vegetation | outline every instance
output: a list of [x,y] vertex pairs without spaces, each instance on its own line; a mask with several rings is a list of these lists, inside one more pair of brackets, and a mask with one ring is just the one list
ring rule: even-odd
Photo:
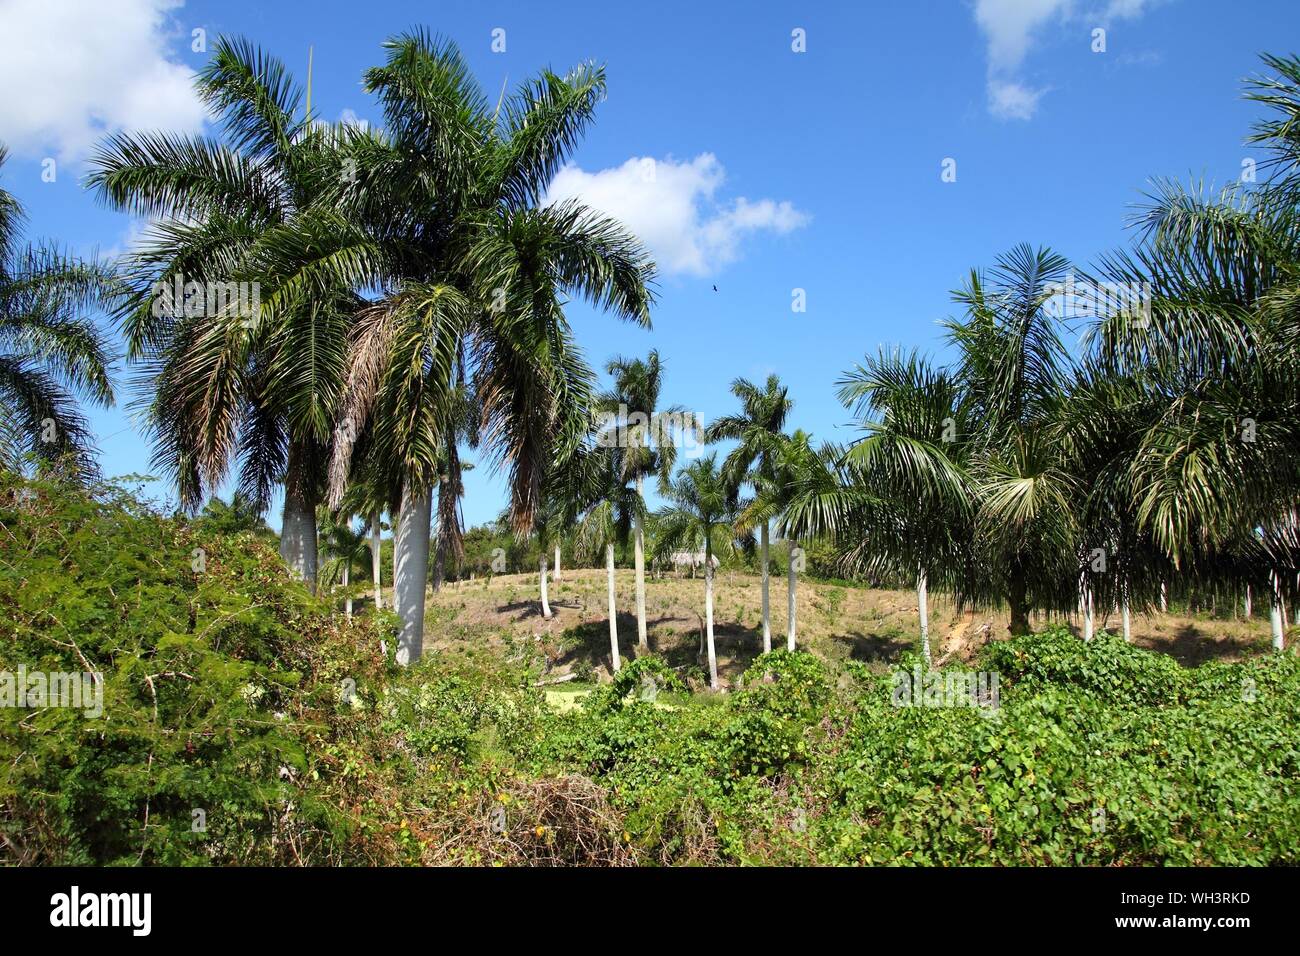
[[[529,665],[432,653],[416,667],[393,663],[396,618],[358,616],[349,625],[291,579],[277,555],[253,534],[214,534],[197,524],[159,516],[119,489],[99,485],[89,492],[7,479],[0,489],[0,513],[11,559],[0,563],[2,666],[101,673],[106,721],[73,710],[0,708],[0,855],[6,862],[193,864],[451,863],[1294,864],[1300,840],[1300,665],[1292,654],[1187,669],[1107,634],[1085,643],[1060,628],[992,644],[978,667],[999,676],[996,701],[960,706],[898,706],[897,682],[920,658],[905,657],[891,672],[782,650],[757,658],[738,692],[721,697],[688,694],[674,673],[653,655],[638,658],[571,708],[550,706]],[[939,677],[965,688],[970,669],[949,666]]]
[[[83,864],[1295,864],[1300,850],[1300,659],[1286,648],[1286,611],[1300,596],[1300,59],[1271,57],[1247,94],[1267,108],[1250,141],[1273,155],[1269,180],[1213,195],[1158,182],[1131,244],[1078,275],[1091,287],[1131,290],[1087,305],[1077,351],[1067,341],[1076,267],[1051,249],[1020,244],[961,285],[946,333],[953,360],[941,367],[920,351],[880,350],[845,372],[836,385],[861,434],[847,445],[820,443],[789,420],[795,404],[778,378],[731,385],[740,409],[705,428],[670,398],[660,353],[611,359],[603,392],[564,315],[572,295],[648,329],[656,268],[626,228],[575,201],[547,205],[546,188],[592,122],[606,85],[601,66],[538,74],[492,107],[455,45],[420,30],[392,38],[363,82],[385,115],[382,129],[319,122],[283,65],[245,40],[221,39],[197,87],[222,124],[221,138],[112,135],[94,158],[90,186],[108,206],[154,219],[147,242],[110,268],[16,241],[21,209],[0,190],[0,862]],[[120,326],[157,462],[182,507],[170,516],[98,475],[79,400],[111,402],[110,348],[88,314],[102,303]],[[1134,644],[1132,616],[1176,606],[1251,608],[1252,593],[1268,608],[1273,652],[1189,667]],[[673,566],[704,574],[698,648],[676,656],[647,619],[647,555],[653,576]],[[862,584],[915,588],[898,642],[840,633],[852,652],[829,655],[812,621],[839,620]],[[493,526],[463,530],[465,450],[508,476],[509,503]],[[929,628],[931,591],[955,614],[1006,609],[1007,634],[935,652]],[[527,633],[458,622],[466,577],[529,574],[497,607]],[[757,569],[761,607],[717,608],[719,567]],[[604,564],[598,621],[560,561],[566,549],[576,564]],[[620,648],[618,566],[630,553],[637,642]],[[786,571],[786,647],[771,649],[770,570]],[[716,616],[754,658],[720,677]],[[678,465],[678,450],[696,439],[733,445]],[[285,500],[279,540],[263,519],[277,488]],[[48,698],[47,675],[78,696],[76,707]],[[223,293],[245,283],[259,290],[256,308]],[[452,653],[439,639],[455,628],[474,648]],[[608,623],[608,669],[590,652]],[[212,496],[233,471],[239,486],[229,503]],[[651,512],[645,482],[652,477],[665,505]],[[1119,635],[1097,626],[1114,611]]]

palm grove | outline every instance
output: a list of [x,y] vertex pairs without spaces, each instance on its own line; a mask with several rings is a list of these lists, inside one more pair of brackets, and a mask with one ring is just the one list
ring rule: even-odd
[[[542,613],[552,548],[559,575],[562,544],[607,569],[611,666],[620,667],[614,575],[616,547],[633,551],[638,651],[647,649],[646,561],[702,551],[709,677],[718,686],[712,627],[714,556],[751,555],[762,575],[762,650],[771,650],[771,533],[788,542],[787,648],[795,648],[800,544],[823,544],[838,575],[917,588],[922,652],[929,658],[927,595],[932,588],[969,607],[1008,607],[1012,634],[1028,633],[1033,614],[1078,616],[1085,639],[1108,611],[1118,611],[1127,637],[1131,613],[1182,601],[1260,602],[1279,648],[1300,565],[1300,59],[1268,57],[1246,94],[1267,110],[1248,140],[1269,155],[1269,177],[1214,193],[1158,181],[1135,219],[1132,245],[1082,270],[1049,249],[1019,246],[968,277],[953,297],[961,312],[945,325],[949,360],[942,366],[919,352],[880,351],[845,372],[835,387],[861,434],[843,447],[788,428],[794,403],[778,379],[733,382],[736,410],[703,428],[666,397],[666,366],[657,353],[609,362],[610,390],[601,392],[563,312],[574,295],[623,320],[650,328],[656,268],[626,228],[577,201],[546,205],[545,188],[587,130],[606,88],[603,69],[584,64],[563,77],[545,70],[494,103],[481,92],[455,45],[417,30],[386,42],[384,62],[363,77],[385,116],[383,129],[320,122],[283,65],[245,40],[222,39],[196,85],[221,127],[217,137],[127,133],[106,138],[93,158],[89,187],[108,206],[153,220],[146,241],[111,268],[72,259],[47,244],[20,245],[21,208],[0,191],[0,449],[6,466],[83,477],[94,472],[88,426],[75,401],[111,402],[110,347],[85,315],[96,304],[117,319],[159,466],[173,481],[184,508],[195,509],[234,473],[241,505],[257,515],[283,490],[281,553],[292,572],[315,587],[320,548],[332,557],[320,576],[343,581],[370,550],[375,606],[380,606],[380,531],[385,513],[394,529],[393,586],[401,663],[421,656],[426,583],[438,585],[464,552],[460,510],[466,447],[509,476],[510,501],[502,519],[517,538],[537,541]],[[1079,306],[1071,289],[1142,289],[1141,296]],[[734,446],[680,463],[677,452],[694,437]],[[256,307],[205,291],[244,284],[260,290]],[[646,482],[653,482],[666,504],[651,512]]]

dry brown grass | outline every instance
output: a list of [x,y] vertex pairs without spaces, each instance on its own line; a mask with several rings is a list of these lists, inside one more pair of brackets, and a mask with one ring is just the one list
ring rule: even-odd
[[[551,620],[541,618],[536,575],[508,575],[450,584],[429,597],[426,618],[426,649],[543,655],[555,673],[590,667],[597,677],[608,673],[609,657],[605,575],[603,569],[566,569],[550,587]],[[798,586],[798,644],[828,659],[888,663],[918,642],[917,600],[913,592],[853,587],[801,580]],[[1235,659],[1268,649],[1268,622],[1157,614],[1132,618],[1135,644],[1170,654],[1189,666],[1211,658]],[[668,576],[647,581],[648,646],[675,666],[697,665],[704,609],[704,579]],[[719,571],[715,581],[715,635],[720,675],[726,682],[737,678],[762,649],[759,576],[744,572]],[[931,643],[936,658],[969,661],[988,640],[1006,637],[1006,612],[959,612],[942,596],[930,595]],[[629,658],[637,652],[633,572],[622,568],[616,574],[620,653]],[[770,588],[773,647],[785,646],[787,595],[785,577],[773,577]],[[1117,613],[1097,623],[1118,631]],[[1049,623],[1041,616],[1035,626]]]

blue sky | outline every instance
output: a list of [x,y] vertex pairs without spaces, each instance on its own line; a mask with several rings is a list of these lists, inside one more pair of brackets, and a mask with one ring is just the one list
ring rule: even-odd
[[[87,148],[104,129],[155,127],[201,130],[204,121],[188,93],[189,75],[207,55],[191,51],[193,29],[245,35],[281,58],[302,78],[313,47],[313,104],[321,117],[380,120],[359,82],[363,69],[380,61],[383,38],[419,23],[457,40],[490,98],[545,65],[561,71],[586,59],[606,63],[610,96],[555,191],[580,193],[636,226],[663,265],[652,333],[572,305],[571,321],[592,365],[658,348],[668,367],[666,398],[710,419],[731,409],[730,380],[779,373],[796,403],[792,423],[824,439],[848,439],[847,415],[834,398],[834,379],[881,342],[942,352],[938,320],[952,313],[948,291],[1018,242],[1049,245],[1083,265],[1126,240],[1125,217],[1152,175],[1234,181],[1251,153],[1242,142],[1258,109],[1240,98],[1241,78],[1257,70],[1259,52],[1291,53],[1300,11],[1294,0],[994,0],[899,3],[589,3],[243,2],[239,0],[0,0],[0,137],[13,152],[0,181],[27,206],[30,234],[55,238],[81,252],[125,250],[138,224],[98,206],[80,185]],[[107,474],[149,471],[150,450],[120,405],[93,415]],[[470,525],[491,519],[505,503],[502,482],[482,468],[468,475],[464,512]],[[956,182],[940,181],[943,160],[956,160]],[[793,289],[805,289],[806,313],[791,311]],[[41,180],[46,157],[58,164],[55,182]],[[638,161],[654,160],[654,182],[646,183]],[[505,52],[492,52],[495,29],[504,30]],[[1105,52],[1092,52],[1098,28],[1105,30]],[[792,49],[797,28],[807,39],[804,53]]]

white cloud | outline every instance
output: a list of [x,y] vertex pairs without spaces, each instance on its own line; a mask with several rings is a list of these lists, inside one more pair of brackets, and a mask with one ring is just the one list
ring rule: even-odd
[[662,272],[705,276],[738,259],[743,239],[761,232],[785,234],[808,223],[811,218],[788,202],[763,199],[752,201],[742,196],[725,202],[714,198],[725,179],[725,170],[713,154],[706,152],[687,162],[634,157],[619,166],[590,173],[570,164],[559,171],[548,189],[547,203],[577,197],[590,206],[618,220],[643,241],[651,251]]
[[32,155],[51,154],[65,160],[83,157],[104,132],[125,129],[165,129],[194,132],[200,129],[206,113],[193,90],[193,71],[170,56],[168,34],[173,28],[170,15],[184,0],[113,0],[109,2],[68,3],[57,0],[0,0],[0,89],[7,91],[0,99],[0,136],[16,152]]
[[[1081,3],[1076,0],[976,0],[974,7],[975,22],[987,40],[988,72],[988,104],[990,112],[997,118],[1026,120],[1031,119],[1048,88],[1030,86],[1019,78],[1019,73],[1036,40],[1050,24],[1060,25],[1105,27],[1115,20],[1136,18],[1161,0],[1109,0],[1105,3]],[[1085,41],[1090,34],[1083,30],[1080,35]]]
[[988,85],[989,110],[998,119],[1016,119],[1029,120],[1037,109],[1038,102],[1047,89],[1032,89],[1018,82],[990,79]]
[[350,108],[346,108],[341,111],[338,121],[345,125],[355,127],[363,131],[369,129],[369,121],[359,116],[355,111]]

